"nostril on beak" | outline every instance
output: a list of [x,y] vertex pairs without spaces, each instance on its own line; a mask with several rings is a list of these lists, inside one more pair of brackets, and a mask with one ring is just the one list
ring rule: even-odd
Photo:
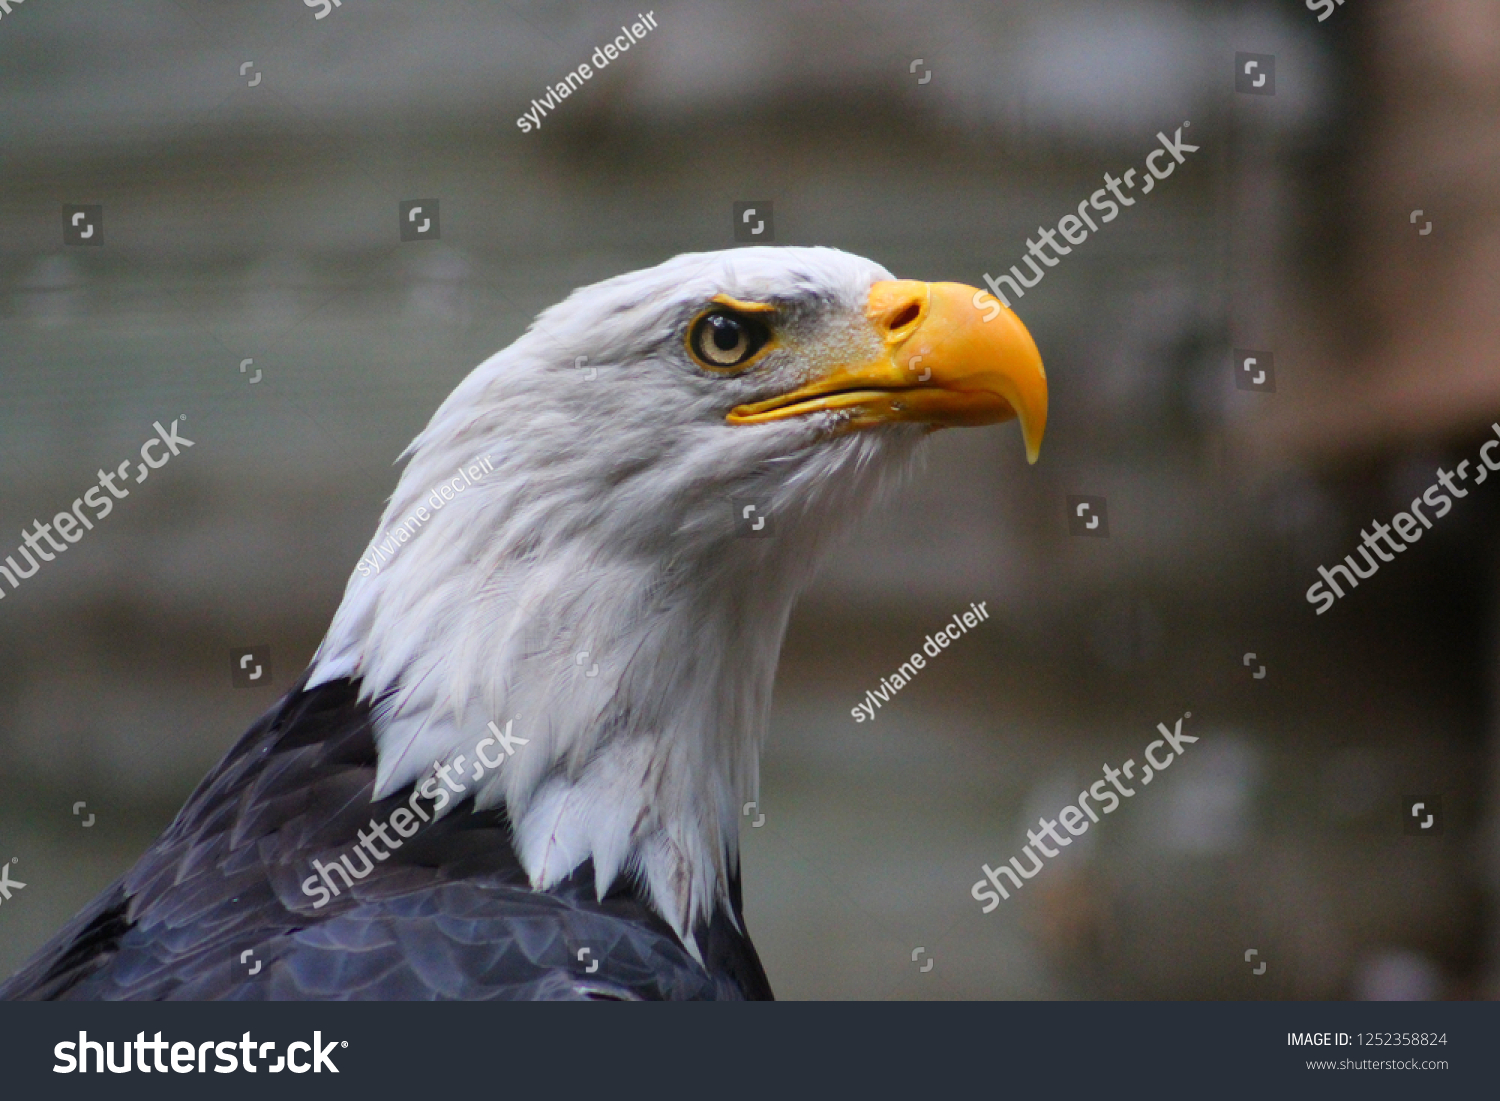
[[886,319],[885,327],[889,333],[897,333],[913,324],[919,317],[921,313],[921,303],[913,299],[895,308],[894,312]]
[[929,284],[912,280],[889,280],[875,283],[871,288],[865,314],[872,325],[887,343],[898,343],[911,335],[923,321],[927,313],[930,291]]

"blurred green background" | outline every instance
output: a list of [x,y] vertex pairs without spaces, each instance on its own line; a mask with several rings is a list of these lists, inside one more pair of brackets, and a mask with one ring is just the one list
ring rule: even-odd
[[[0,21],[0,533],[52,516],[173,417],[195,444],[0,605],[0,856],[27,887],[0,904],[0,972],[8,973],[143,851],[207,769],[306,667],[396,478],[395,457],[457,381],[571,289],[690,250],[733,248],[732,203],[772,200],[777,244],[831,245],[876,259],[901,277],[975,282],[1018,262],[1037,225],[1050,225],[1188,120],[1199,153],[1069,256],[1017,305],[1047,361],[1053,414],[1040,464],[1027,468],[1016,428],[937,435],[927,469],[837,556],[796,612],[783,657],[760,801],[764,825],[743,827],[747,922],[781,998],[1471,998],[1500,991],[1497,487],[1478,487],[1402,558],[1320,617],[1302,597],[1317,572],[1478,446],[1499,416],[1500,7],[1478,0],[1345,4],[1323,23],[1300,2],[656,3],[657,30],[524,134],[514,120],[643,8],[617,4],[346,1],[322,19],[298,1],[27,2]],[[1026,830],[1188,711],[1199,744],[988,916],[968,895],[981,867],[1020,852]],[[870,723],[855,725],[849,709],[954,613],[985,600],[994,617],[947,650]],[[1107,496],[1109,539],[1069,537],[1066,495]],[[64,246],[62,204],[103,204],[103,247]],[[441,240],[401,243],[396,204],[437,197]],[[1236,389],[1232,348],[1274,352],[1275,393]],[[1275,55],[1275,96],[1235,93],[1235,52]],[[230,650],[270,645],[272,688],[233,688]],[[1404,834],[1404,796],[1441,795],[1442,836]]]

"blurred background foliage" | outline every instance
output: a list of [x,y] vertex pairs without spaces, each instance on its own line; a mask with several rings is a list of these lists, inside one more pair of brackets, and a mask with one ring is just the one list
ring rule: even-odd
[[[574,288],[690,250],[732,248],[732,203],[773,200],[776,243],[832,245],[876,259],[900,276],[976,283],[1018,261],[1037,225],[1050,225],[1188,120],[1201,151],[1016,302],[1047,362],[1054,410],[1041,464],[1027,469],[1016,428],[938,435],[925,473],[863,527],[795,613],[780,673],[760,803],[765,825],[742,829],[748,921],[780,997],[1478,997],[1498,990],[1497,529],[1500,489],[1477,489],[1405,556],[1319,618],[1302,596],[1316,574],[1477,446],[1500,416],[1496,294],[1500,263],[1500,8],[1483,0],[1382,0],[1342,6],[1323,24],[1301,2],[657,2],[657,30],[523,134],[515,118],[642,9],[616,3],[347,1],[322,20],[296,0],[145,0],[127,5],[32,0],[0,22],[0,532],[50,517],[175,416],[195,445],[0,605],[0,856],[28,886],[0,907],[0,971],[8,972],[143,851],[210,765],[306,666],[397,476],[391,463],[458,379]],[[1199,741],[1181,762],[987,916],[968,895],[980,867],[1019,852],[1025,831],[1189,709]],[[849,709],[951,615],[982,599],[994,614],[859,727]],[[264,643],[273,651],[273,689],[232,688],[230,649]],[[104,247],[63,246],[63,203],[103,203]],[[441,241],[400,243],[397,202],[439,198]],[[1108,496],[1108,540],[1068,536],[1068,493]],[[1233,347],[1274,351],[1276,393],[1235,389]],[[1235,51],[1275,54],[1275,96],[1234,93]],[[1403,796],[1441,793],[1443,836],[1404,836]]]

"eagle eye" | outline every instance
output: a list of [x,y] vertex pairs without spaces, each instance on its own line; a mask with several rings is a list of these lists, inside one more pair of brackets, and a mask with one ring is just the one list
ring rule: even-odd
[[701,365],[714,369],[734,368],[745,364],[768,342],[770,335],[766,325],[757,318],[741,313],[724,310],[714,310],[697,319],[689,334],[689,348],[695,358]]

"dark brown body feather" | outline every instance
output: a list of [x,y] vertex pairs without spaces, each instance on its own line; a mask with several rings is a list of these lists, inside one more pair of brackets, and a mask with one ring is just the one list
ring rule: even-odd
[[409,801],[410,788],[372,805],[376,757],[368,707],[358,702],[356,684],[341,680],[309,690],[296,688],[255,725],[195,791],[170,827],[132,870],[81,913],[0,989],[4,999],[330,999],[731,999],[772,997],[765,974],[740,920],[739,883],[733,881],[734,918],[721,908],[697,933],[705,964],[695,961],[627,876],[598,902],[590,863],[548,892],[533,891],[515,855],[504,811],[474,812],[468,803],[431,822],[321,908],[301,888],[316,858],[327,864],[352,850],[359,830]]

